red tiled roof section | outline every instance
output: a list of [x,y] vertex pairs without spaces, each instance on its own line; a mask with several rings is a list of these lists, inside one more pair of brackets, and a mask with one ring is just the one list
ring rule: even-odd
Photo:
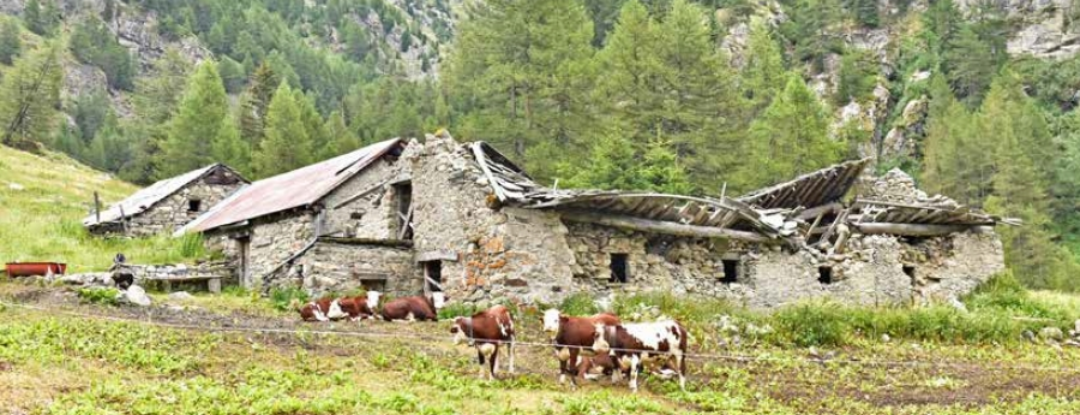
[[355,151],[328,160],[255,182],[235,193],[176,233],[195,232],[202,232],[271,214],[314,204],[356,174],[400,144],[401,139],[394,139],[370,145]]

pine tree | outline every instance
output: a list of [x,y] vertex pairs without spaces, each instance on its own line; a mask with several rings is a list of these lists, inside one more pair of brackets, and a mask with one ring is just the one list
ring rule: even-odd
[[253,148],[257,148],[263,137],[265,120],[268,108],[275,91],[281,85],[281,79],[265,61],[257,68],[252,76],[247,90],[242,98],[240,121],[241,135]]
[[736,161],[734,155],[738,145],[734,134],[745,125],[746,106],[726,57],[713,46],[705,12],[699,7],[682,0],[673,1],[662,22],[650,17],[646,8],[639,1],[631,0],[625,4],[614,29],[608,37],[608,43],[599,56],[601,76],[598,80],[598,94],[616,129],[626,132],[632,142],[641,147],[655,140],[669,143],[678,158],[685,163],[695,185],[718,193],[721,186],[715,179],[720,172],[730,169]]
[[743,191],[790,179],[796,176],[838,162],[843,153],[844,144],[828,139],[828,114],[822,104],[798,75],[791,74],[784,89],[773,101],[760,117],[752,123],[745,156],[747,163],[736,176],[737,180],[729,189]]
[[13,67],[5,73],[0,88],[0,124],[4,128],[1,143],[11,146],[20,146],[29,141],[46,142],[53,131],[59,102],[62,70],[58,43],[52,42],[44,45],[37,50],[16,60]]
[[220,72],[227,92],[232,93],[236,93],[242,90],[246,76],[243,66],[239,63],[227,56],[223,56],[219,65]]
[[971,106],[975,106],[981,101],[988,87],[993,80],[998,67],[993,58],[991,46],[980,38],[970,26],[964,26],[946,46],[945,59],[945,70],[953,89],[960,98]]
[[761,18],[753,17],[751,18],[745,66],[743,72],[743,89],[752,105],[755,114],[767,107],[775,95],[782,87],[786,81],[787,75],[783,65],[783,59],[779,45],[772,36],[768,25]]
[[455,45],[445,65],[447,83],[453,97],[452,105],[462,113],[458,129],[462,135],[504,146],[539,177],[551,177],[554,159],[551,148],[559,148],[561,154],[573,153],[565,150],[580,147],[594,126],[588,93],[593,78],[591,62],[593,29],[582,5],[576,0],[493,0],[470,4],[466,19],[460,23]]
[[300,111],[301,119],[307,137],[311,144],[312,153],[312,161],[320,161],[338,154],[336,148],[333,148],[330,137],[324,126],[324,121],[316,109],[314,99],[312,96],[304,94],[302,90],[296,89],[292,91],[294,95],[293,99],[296,103]]
[[23,18],[26,23],[29,30],[39,35],[46,36],[51,30],[43,13],[40,2],[37,0],[28,0],[24,7]]
[[307,134],[299,104],[296,102],[294,93],[287,83],[282,82],[270,103],[266,119],[265,137],[260,143],[257,151],[253,156],[253,170],[257,177],[266,177],[289,171],[310,164],[313,158],[312,144]]
[[12,64],[14,59],[21,51],[20,27],[17,21],[9,18],[5,18],[0,23],[0,63],[7,65]]
[[327,119],[324,128],[331,140],[327,148],[333,150],[333,154],[324,153],[320,157],[324,159],[353,151],[360,148],[361,144],[354,133],[346,125],[341,111],[333,111]]
[[930,96],[931,100],[929,105],[926,136],[924,140],[922,184],[930,193],[946,194],[962,203],[979,206],[989,190],[989,160],[984,157],[989,152],[975,147],[975,120],[967,108],[956,100],[943,75],[935,75],[931,80]]
[[181,100],[175,116],[170,122],[167,139],[161,144],[161,153],[158,165],[158,174],[160,178],[171,177],[209,164],[214,161],[211,149],[211,143],[221,130],[228,111],[228,105],[226,93],[215,63],[210,60],[199,65],[189,82]]
[[243,174],[250,174],[251,149],[245,141],[241,138],[239,129],[236,122],[228,115],[222,122],[220,129],[214,137],[211,143],[211,152],[212,158],[216,161],[224,164]]

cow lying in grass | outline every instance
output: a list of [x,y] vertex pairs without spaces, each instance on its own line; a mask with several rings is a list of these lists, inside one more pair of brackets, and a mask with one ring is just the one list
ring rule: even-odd
[[480,377],[484,376],[485,358],[489,366],[487,370],[489,378],[494,380],[497,369],[497,362],[500,345],[505,344],[509,358],[508,373],[514,373],[514,353],[513,349],[514,333],[514,325],[511,313],[505,306],[498,305],[474,314],[470,317],[456,317],[450,330],[453,335],[455,344],[466,342],[476,347],[478,354],[478,362],[481,366]]
[[[560,368],[559,383],[565,383],[566,375],[570,375],[572,387],[577,387],[577,377],[585,372],[580,372],[580,367],[583,362],[578,358],[583,352],[591,355],[596,333],[595,328],[596,324],[607,325],[616,325],[621,322],[616,315],[609,313],[600,313],[592,316],[584,317],[567,316],[555,309],[549,309],[543,315],[543,329],[549,336],[555,346],[557,358],[560,362]],[[590,367],[594,362],[589,362]]]
[[630,374],[630,388],[636,392],[638,387],[637,381],[639,369],[646,363],[659,363],[674,371],[679,377],[680,388],[685,390],[685,357],[688,341],[687,331],[677,321],[669,320],[660,322],[611,325],[600,323],[595,324],[594,341],[591,347],[598,353],[610,353],[621,369],[628,370]]
[[294,298],[289,305],[298,312],[303,321],[334,321],[347,318],[353,321],[366,318],[374,318],[381,293],[369,290],[365,296],[335,298],[325,297],[309,302],[301,306],[299,300]]
[[445,304],[446,298],[443,292],[435,292],[425,296],[415,296],[399,298],[388,302],[382,307],[381,316],[384,320],[389,321],[401,320],[408,321],[420,320],[421,321],[437,321],[438,317],[438,312]]

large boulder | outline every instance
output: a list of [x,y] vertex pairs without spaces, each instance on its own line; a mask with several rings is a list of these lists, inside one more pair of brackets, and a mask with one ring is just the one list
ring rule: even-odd
[[150,306],[152,302],[150,298],[142,287],[137,285],[133,285],[125,291],[122,291],[119,295],[118,300],[122,302],[144,307]]

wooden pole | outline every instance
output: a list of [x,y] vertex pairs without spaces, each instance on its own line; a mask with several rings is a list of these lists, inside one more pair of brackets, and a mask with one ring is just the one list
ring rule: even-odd
[[95,191],[93,195],[94,195],[94,206],[95,212],[96,222],[100,223],[101,217],[101,204],[98,192]]
[[584,211],[570,210],[572,211],[560,211],[562,218],[570,221],[590,223],[636,231],[660,233],[681,236],[707,238],[715,238],[739,240],[760,243],[770,243],[779,241],[757,233],[723,228],[691,225],[644,219],[634,217],[617,215],[610,215]]
[[858,231],[864,234],[888,234],[906,236],[939,236],[963,231],[971,228],[970,226],[954,225],[914,224],[890,223],[884,223],[872,222],[870,223],[859,223],[854,225]]

